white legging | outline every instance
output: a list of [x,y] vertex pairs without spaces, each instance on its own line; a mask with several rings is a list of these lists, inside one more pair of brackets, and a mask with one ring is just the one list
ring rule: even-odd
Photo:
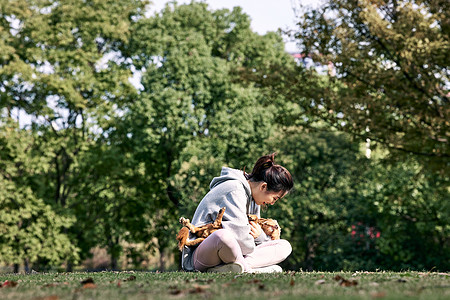
[[242,263],[246,272],[250,269],[263,267],[280,263],[288,257],[292,251],[290,243],[286,240],[272,240],[256,246],[254,251],[247,255],[243,256],[239,245],[232,232],[226,229],[222,229],[216,231],[204,240],[195,250],[193,256],[194,266],[197,271],[204,271],[207,269],[223,263],[228,263],[237,262]]

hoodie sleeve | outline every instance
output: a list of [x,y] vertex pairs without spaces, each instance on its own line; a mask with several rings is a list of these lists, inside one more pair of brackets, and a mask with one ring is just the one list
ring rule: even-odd
[[258,237],[254,240],[256,245],[259,245],[265,242],[267,242],[271,240],[271,238],[270,237],[266,235],[264,231],[262,231],[259,237]]
[[229,230],[233,232],[241,248],[243,255],[247,255],[254,251],[255,246],[255,242],[254,238],[250,234],[250,225],[248,221],[246,212],[247,208],[247,196],[243,190],[235,190],[226,194],[226,209],[223,220],[222,224],[223,228]]
[[[261,232],[261,233],[254,241],[256,245],[260,245],[260,244],[271,240],[271,238],[264,233],[264,231]],[[253,201],[252,200],[250,207],[250,214],[258,215],[257,216],[259,219],[260,217],[260,206],[258,205]]]

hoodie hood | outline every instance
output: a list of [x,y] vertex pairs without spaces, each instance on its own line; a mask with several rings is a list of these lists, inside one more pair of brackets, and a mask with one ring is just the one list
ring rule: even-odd
[[220,184],[230,180],[235,180],[239,181],[243,185],[246,192],[249,197],[251,197],[251,190],[248,182],[244,175],[243,171],[226,167],[222,167],[221,174],[219,177],[214,177],[210,184],[210,190],[213,190],[212,189]]

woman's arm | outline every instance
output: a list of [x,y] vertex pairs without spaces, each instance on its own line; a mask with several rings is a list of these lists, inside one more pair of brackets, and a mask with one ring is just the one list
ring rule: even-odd
[[227,193],[224,200],[224,206],[226,206],[226,210],[223,219],[222,223],[222,227],[233,232],[241,248],[243,255],[246,255],[254,251],[255,245],[255,241],[252,235],[250,235],[250,225],[248,221],[247,214],[247,196],[244,191],[236,190]]

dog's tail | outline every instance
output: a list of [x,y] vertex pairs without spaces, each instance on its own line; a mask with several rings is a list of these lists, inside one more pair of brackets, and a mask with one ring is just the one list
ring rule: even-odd
[[176,237],[176,238],[178,241],[178,248],[181,252],[182,251],[186,243],[187,239],[189,235],[189,229],[186,227],[182,227],[184,228],[181,228]]

